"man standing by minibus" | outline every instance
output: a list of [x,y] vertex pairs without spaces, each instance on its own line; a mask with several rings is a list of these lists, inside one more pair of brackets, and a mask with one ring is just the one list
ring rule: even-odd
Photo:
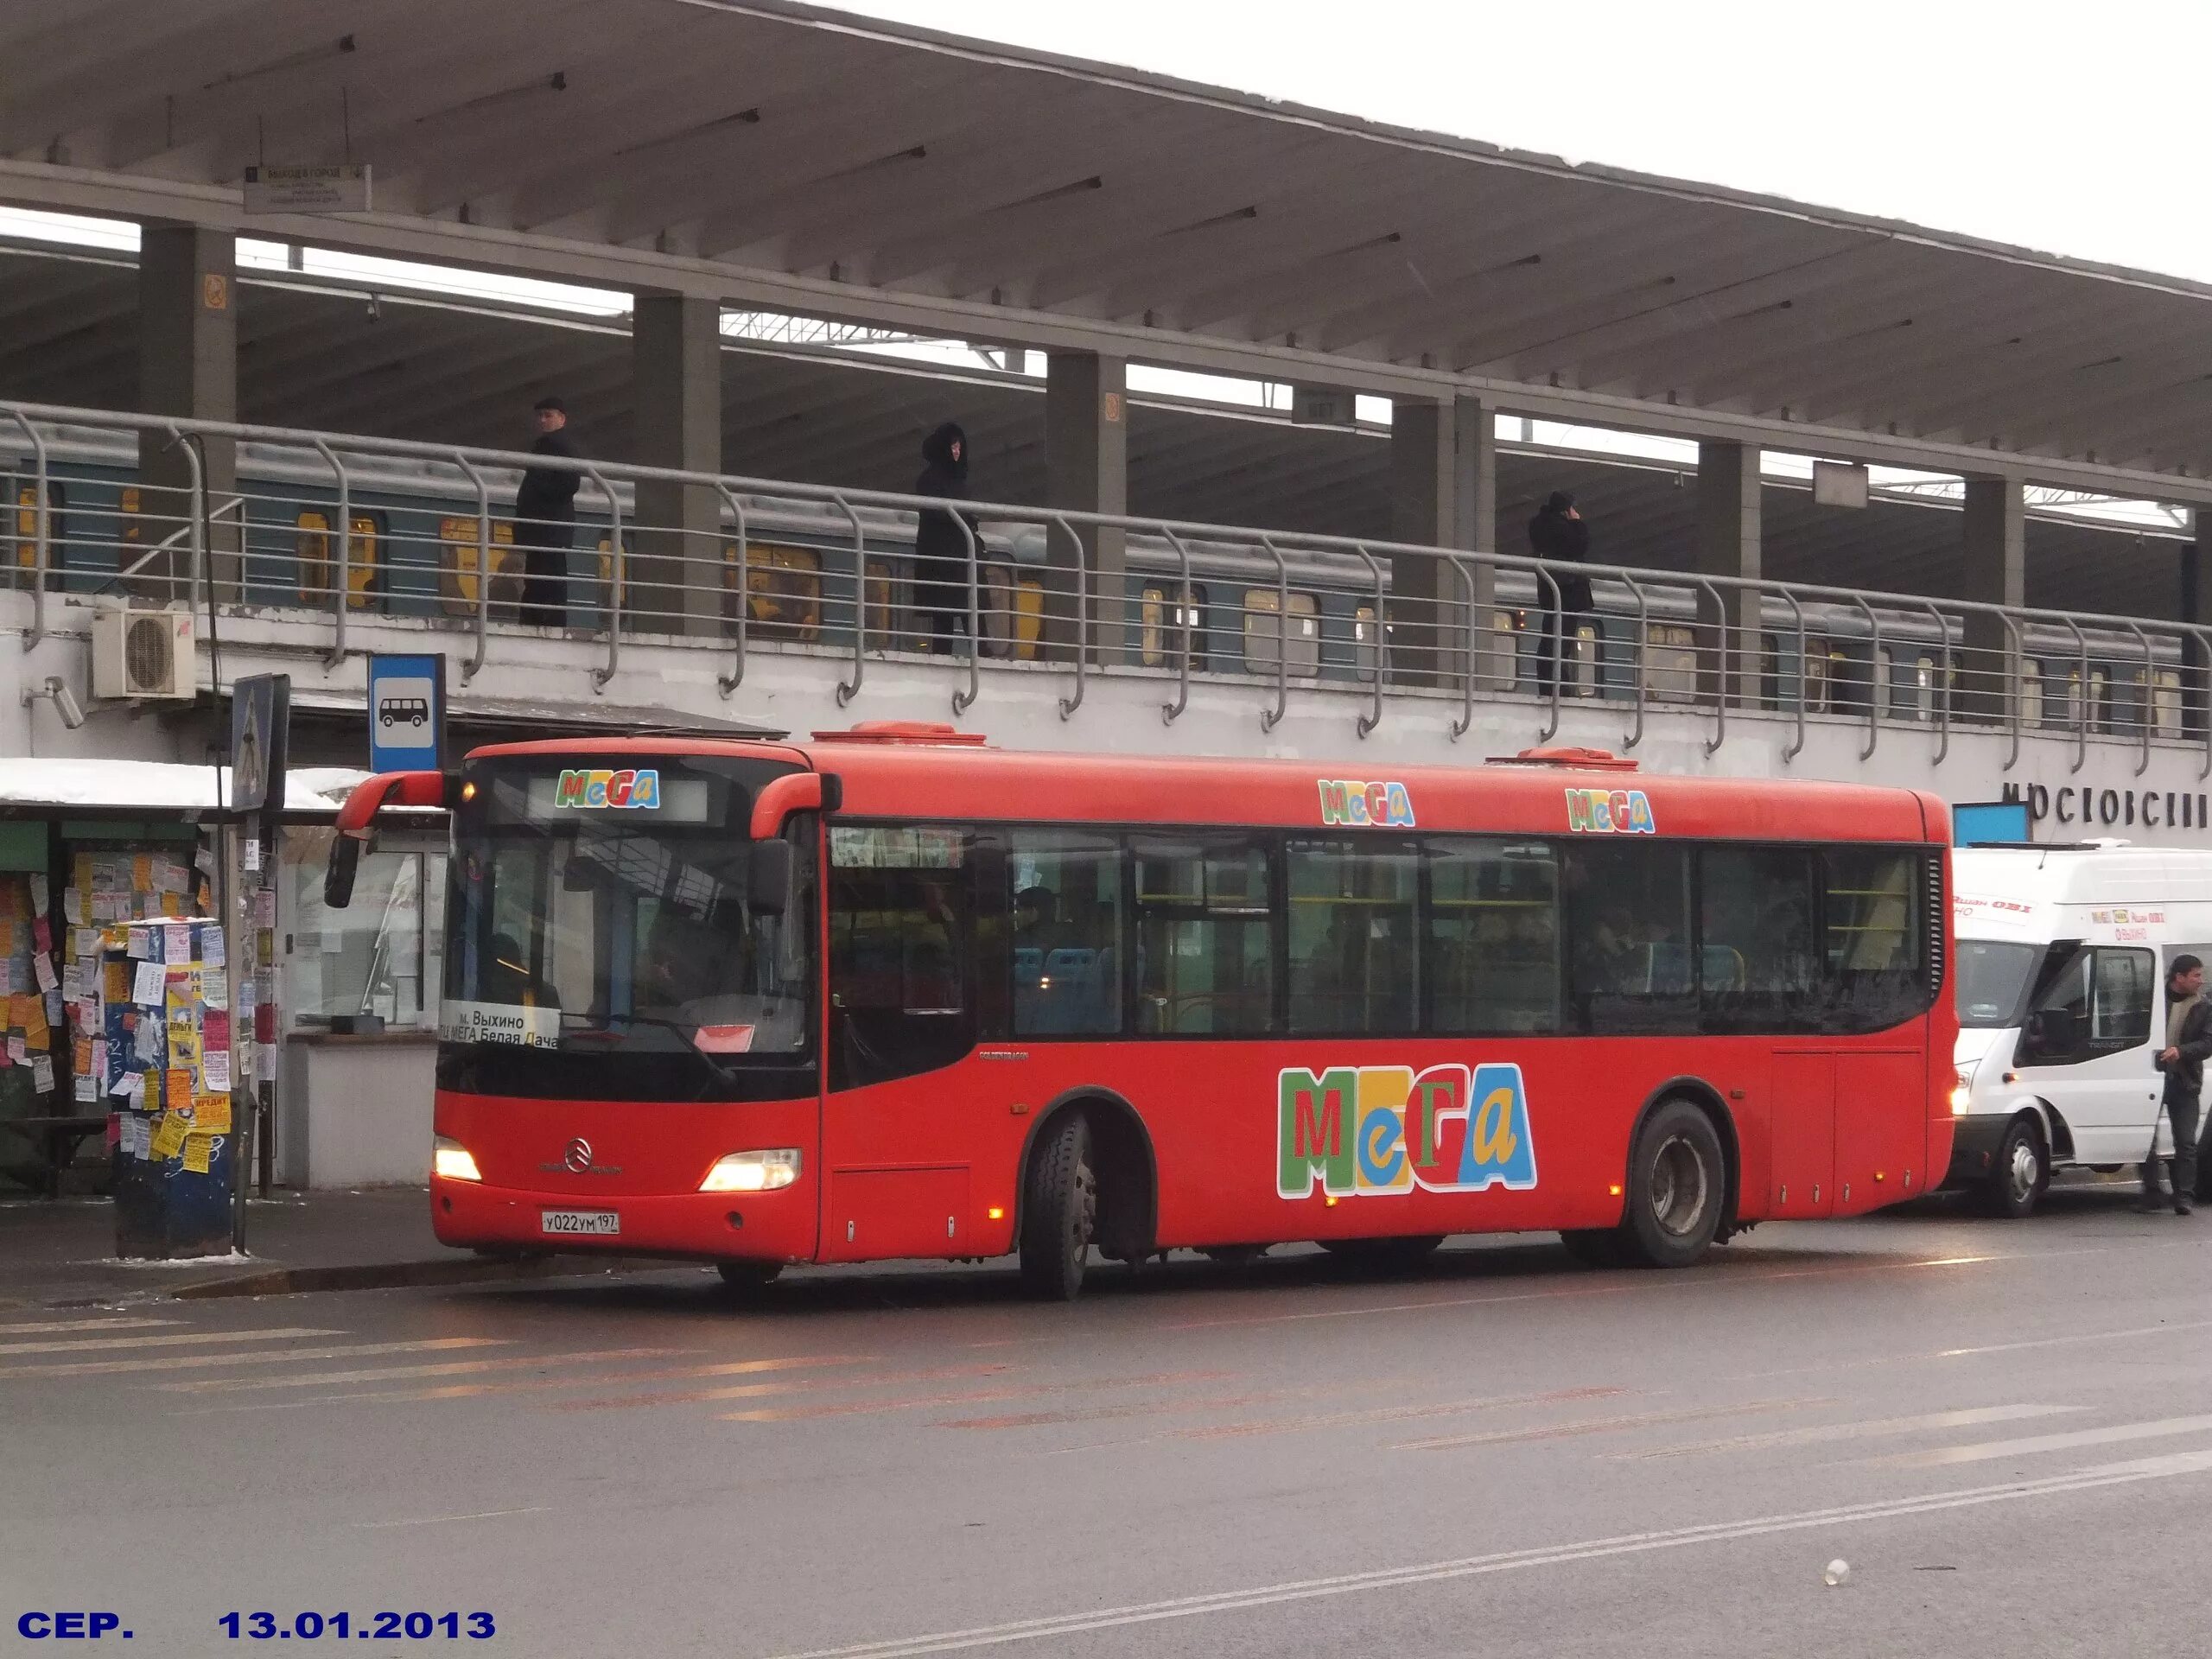
[[[2168,970],[2169,1014],[2165,1046],[2156,1062],[2164,1077],[2162,1110],[2171,1122],[2174,1149],[2171,1173],[2171,1202],[2176,1214],[2188,1215],[2193,1211],[2198,1153],[2198,1126],[2204,1061],[2212,1056],[2212,1004],[2202,996],[2204,967],[2198,957],[2184,954],[2175,957]],[[2152,1151],[2145,1161],[2143,1207],[2154,1209],[2159,1195],[2155,1123]]]

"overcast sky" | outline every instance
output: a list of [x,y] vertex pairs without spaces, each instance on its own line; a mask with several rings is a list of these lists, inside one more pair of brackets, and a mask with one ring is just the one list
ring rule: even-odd
[[1601,0],[834,0],[844,10],[1166,73],[1394,123],[1587,161],[1769,193],[2088,258],[2212,282],[2212,225],[2203,204],[2207,70],[2212,67],[2212,3],[1861,0],[1846,6],[1797,0],[1680,0],[1663,5]]

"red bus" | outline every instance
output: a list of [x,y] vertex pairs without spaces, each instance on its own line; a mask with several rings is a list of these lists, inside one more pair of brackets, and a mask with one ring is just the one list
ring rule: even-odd
[[448,805],[454,831],[430,1202],[442,1240],[494,1250],[598,1249],[716,1262],[733,1285],[764,1282],[788,1263],[1019,1255],[1021,1277],[1039,1294],[1073,1297],[1091,1254],[1134,1262],[1179,1247],[1232,1257],[1296,1240],[1379,1262],[1415,1259],[1450,1234],[1558,1230],[1580,1259],[1680,1266],[1760,1219],[1855,1215],[1928,1191],[1949,1164],[1955,1011],[1942,988],[1949,956],[1948,809],[1907,789],[1648,776],[1598,751],[1548,751],[1459,769],[1338,766],[997,751],[949,728],[892,723],[817,735],[811,745],[651,738],[508,744],[476,750],[456,774],[385,774],[359,787],[342,816],[332,898],[381,803]]

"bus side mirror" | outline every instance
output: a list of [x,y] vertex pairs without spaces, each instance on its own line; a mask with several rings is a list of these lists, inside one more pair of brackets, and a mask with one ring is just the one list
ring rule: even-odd
[[792,876],[792,847],[788,842],[779,839],[755,842],[750,852],[750,907],[755,914],[781,916],[786,909]]
[[329,909],[343,909],[349,906],[362,849],[362,841],[355,836],[341,832],[334,836],[330,851],[324,886],[324,905]]

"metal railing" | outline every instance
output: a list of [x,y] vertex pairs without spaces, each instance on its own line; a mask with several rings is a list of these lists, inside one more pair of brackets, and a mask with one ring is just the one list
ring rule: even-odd
[[[283,611],[325,619],[324,658],[334,665],[360,649],[351,626],[375,613],[418,617],[467,635],[464,683],[496,662],[501,642],[553,631],[599,644],[588,683],[601,693],[622,673],[624,640],[649,637],[728,654],[719,693],[737,696],[763,650],[848,659],[835,694],[841,707],[865,698],[870,664],[900,656],[955,658],[951,713],[963,716],[986,696],[985,671],[1059,679],[1061,718],[1078,717],[1093,674],[1154,676],[1172,688],[1163,721],[1187,713],[1198,683],[1252,686],[1258,732],[1276,730],[1299,698],[1336,698],[1363,739],[1410,710],[1442,709],[1454,741],[1475,729],[1478,704],[1532,707],[1549,741],[1571,709],[1616,711],[1621,747],[1634,751],[1661,710],[1709,721],[1705,752],[1717,753],[1751,714],[1780,716],[1794,761],[1817,720],[1863,727],[1862,760],[1897,732],[1923,731],[1940,764],[1961,728],[2003,732],[2011,770],[2031,730],[2066,734],[2079,772],[2094,741],[2133,745],[2140,775],[2160,744],[2201,751],[2200,778],[2212,775],[2205,684],[2212,631],[2190,624],[1594,564],[1563,566],[1511,554],[861,490],[461,447],[0,402],[0,450],[20,433],[12,572],[33,591],[28,647],[52,632],[51,601],[91,602],[120,587],[144,601]],[[531,466],[581,478],[575,524],[518,524],[499,503]],[[914,517],[953,506],[962,555],[917,568]],[[139,478],[136,441],[149,432],[181,454],[181,477]],[[651,523],[639,508],[645,496],[688,503],[680,522]],[[237,474],[212,479],[201,449],[221,440]],[[1118,560],[1091,550],[1118,539]]]

